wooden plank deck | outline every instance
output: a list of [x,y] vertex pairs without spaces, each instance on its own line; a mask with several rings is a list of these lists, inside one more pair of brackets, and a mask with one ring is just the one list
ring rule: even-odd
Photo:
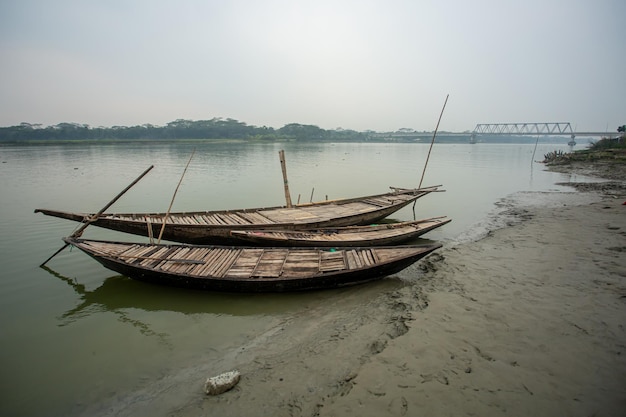
[[341,270],[346,269],[346,263],[342,252],[327,252],[321,251],[319,264],[320,262],[319,270],[322,272],[338,271]]
[[344,251],[318,251],[317,249],[293,251],[288,248],[242,248],[234,250],[229,248],[211,247],[161,247],[153,245],[134,245],[129,247],[120,245],[99,245],[98,252],[112,256],[119,256],[128,264],[136,263],[144,267],[173,273],[188,274],[199,277],[213,276],[231,278],[264,278],[279,277],[285,273],[291,276],[305,276],[319,273],[352,269],[373,265],[380,261],[374,248]]
[[283,268],[284,274],[296,278],[311,275],[311,271],[316,271],[319,267],[319,257],[316,251],[307,251],[298,253],[290,252],[285,261]]
[[250,275],[255,278],[270,277],[278,277],[282,275],[283,269],[289,250],[275,249],[270,250],[264,250],[260,256],[257,264],[254,270]]
[[[390,206],[399,202],[411,200],[415,197],[411,194],[393,194],[379,197],[375,196],[367,199],[340,204],[328,203],[328,204],[289,208],[274,208],[265,210],[261,209],[257,211],[232,211],[197,213],[173,213],[168,216],[167,223],[178,225],[209,225],[221,226],[284,223],[317,222],[327,221],[331,219],[348,215],[358,215]],[[154,225],[162,224],[164,214],[149,213],[151,214],[114,214],[109,217],[127,221],[148,222]]]
[[263,252],[263,249],[259,248],[260,249],[248,249],[238,257],[237,261],[232,264],[228,271],[224,276],[226,278],[248,278],[252,273],[256,267]]
[[[338,285],[354,284],[383,276],[404,268],[406,262],[414,262],[442,245],[416,246],[392,246],[369,248],[362,247],[345,250],[312,248],[264,248],[185,245],[163,245],[92,241],[79,239],[66,239],[67,242],[100,260],[106,267],[135,279],[196,288],[241,291],[285,291],[332,287]],[[117,263],[104,262],[100,255],[113,259]],[[380,266],[376,273],[371,273],[367,267]]]

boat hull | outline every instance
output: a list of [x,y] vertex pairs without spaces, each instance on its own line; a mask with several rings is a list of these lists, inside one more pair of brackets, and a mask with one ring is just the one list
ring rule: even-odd
[[[374,248],[381,260],[370,265],[332,270],[317,270],[313,272],[306,271],[304,267],[284,267],[283,273],[263,276],[249,275],[236,275],[233,271],[239,268],[232,259],[233,266],[224,275],[184,273],[180,269],[194,269],[193,264],[198,262],[192,256],[179,261],[182,266],[167,267],[152,267],[141,264],[146,262],[140,260],[130,261],[117,256],[100,253],[90,247],[95,241],[66,238],[65,242],[78,248],[109,269],[133,279],[145,282],[163,285],[202,290],[230,292],[285,292],[328,289],[355,285],[377,280],[396,273],[406,268],[442,246],[438,244],[409,246],[400,248],[392,247]],[[193,245],[148,245],[157,247],[168,253],[185,250],[187,254],[217,249],[224,252],[233,251],[259,251],[259,248],[228,247]],[[289,256],[306,258],[312,250],[321,254],[330,254],[341,257],[343,253],[322,248],[272,248],[277,251],[291,251]],[[154,264],[163,265],[167,262],[177,263],[175,259],[168,261],[164,259],[154,259]],[[208,268],[203,265],[199,269]],[[223,259],[216,262],[224,263]],[[153,262],[151,257],[148,263]]]
[[205,212],[120,214],[106,213],[95,218],[92,214],[75,213],[46,209],[34,210],[46,215],[89,224],[99,227],[140,236],[157,237],[167,241],[195,244],[241,245],[248,243],[231,234],[231,230],[256,230],[263,229],[304,230],[314,228],[337,227],[356,225],[366,225],[380,221],[420,198],[437,190],[437,186],[414,190],[401,189],[391,193],[348,199],[298,205],[291,207],[276,207]]
[[381,225],[339,227],[315,229],[309,229],[300,231],[286,230],[257,230],[251,231],[235,230],[231,231],[231,236],[236,236],[239,240],[260,246],[267,246],[336,247],[388,246],[402,244],[419,237],[450,222],[452,219],[437,218],[410,222],[392,223]]

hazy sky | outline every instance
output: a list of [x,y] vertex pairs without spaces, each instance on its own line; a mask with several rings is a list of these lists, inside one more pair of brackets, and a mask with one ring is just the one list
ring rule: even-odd
[[205,120],[215,117],[233,118],[252,125],[278,128],[288,123],[314,124],[326,129],[341,128],[360,130],[434,129],[447,93],[450,97],[439,129],[453,131],[472,130],[477,123],[532,122],[569,122],[578,130],[614,130],[626,121],[626,1],[622,0],[217,0],[0,0],[0,127],[26,122],[51,125],[66,121],[101,126],[150,124],[161,125],[177,119]]

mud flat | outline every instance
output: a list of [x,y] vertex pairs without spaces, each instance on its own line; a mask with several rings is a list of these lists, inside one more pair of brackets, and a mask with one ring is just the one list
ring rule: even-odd
[[[626,176],[585,186],[572,184],[572,192],[520,193],[502,200],[489,218],[486,235],[477,241],[450,243],[430,257],[399,274],[399,279],[389,279],[357,289],[329,293],[327,302],[313,305],[302,313],[276,323],[276,327],[234,352],[228,352],[218,366],[202,366],[173,378],[168,384],[137,396],[129,405],[109,411],[117,416],[139,414],[186,416],[456,416],[623,416],[626,409],[626,209]],[[202,385],[207,376],[233,369],[241,371],[241,380],[235,388],[217,397],[203,396]]]
[[[422,288],[428,301],[428,307],[414,314],[406,335],[393,341],[359,370],[349,393],[321,410],[321,416],[374,415],[577,416],[621,416],[626,409],[626,213],[623,199],[576,194],[541,195],[526,194],[502,204],[502,215],[510,218],[510,226],[493,232],[478,242],[449,248],[427,262]],[[410,300],[408,287],[401,292]],[[538,199],[542,201],[541,207],[531,205]],[[547,196],[552,202],[545,206]]]

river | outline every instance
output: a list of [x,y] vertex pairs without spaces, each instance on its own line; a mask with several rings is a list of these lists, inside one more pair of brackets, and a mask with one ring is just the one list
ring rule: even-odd
[[[419,280],[416,270],[374,284],[337,290],[297,294],[220,294],[167,288],[136,282],[115,274],[80,252],[66,249],[41,269],[38,265],[63,245],[61,238],[74,232],[76,223],[32,213],[36,207],[95,213],[152,164],[156,167],[109,210],[123,212],[166,211],[189,158],[194,155],[176,196],[172,211],[187,211],[284,205],[284,191],[278,151],[285,149],[291,197],[294,202],[349,197],[387,192],[389,186],[416,187],[420,181],[430,146],[417,143],[343,143],[319,144],[182,141],[176,142],[99,143],[0,145],[0,228],[3,238],[0,242],[0,338],[1,393],[0,414],[13,416],[80,415],[100,404],[104,415],[112,404],[133,400],[130,393],[143,391],[198,363],[218,364],[233,351],[252,344],[271,327],[309,307],[346,298],[372,297],[387,285],[401,285],[402,280]],[[538,162],[547,151],[570,150],[564,139],[563,144],[476,144],[434,144],[422,186],[441,185],[444,191],[417,200],[415,218],[449,215],[453,222],[424,236],[449,245],[477,238],[486,230],[485,220],[499,199],[518,191],[569,190],[555,184],[573,179],[563,174],[549,172]],[[137,239],[90,226],[82,236],[89,238]],[[397,220],[412,220],[415,216],[410,205],[392,217]]]

